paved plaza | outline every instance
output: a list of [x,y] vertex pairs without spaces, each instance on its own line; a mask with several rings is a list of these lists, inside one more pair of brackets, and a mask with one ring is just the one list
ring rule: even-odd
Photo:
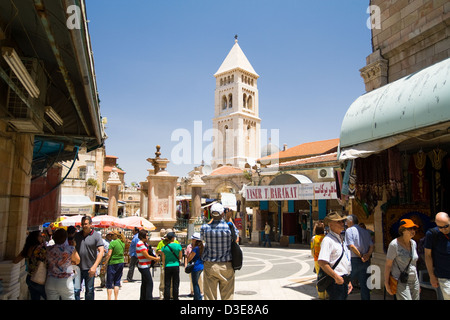
[[[313,259],[308,248],[304,246],[300,248],[284,248],[276,247],[268,248],[249,246],[242,246],[244,254],[244,265],[242,269],[236,272],[235,292],[234,300],[317,300],[318,297],[315,286],[316,275],[313,271]],[[134,282],[128,283],[122,283],[119,293],[119,300],[139,300],[141,282],[139,270],[134,271]],[[190,295],[190,280],[188,275],[184,272],[184,268],[180,268],[180,300],[194,300]],[[154,299],[159,299],[160,270],[156,267],[152,273],[154,285],[153,292]],[[99,288],[100,280],[96,278],[95,300],[107,300],[107,289]],[[349,300],[359,300],[359,295],[356,291],[349,296]],[[384,299],[379,295],[371,295],[374,300]],[[129,268],[125,267],[122,279],[126,277]]]

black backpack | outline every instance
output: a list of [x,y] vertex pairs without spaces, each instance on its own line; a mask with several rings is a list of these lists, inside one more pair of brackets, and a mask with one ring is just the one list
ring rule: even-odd
[[230,229],[232,238],[231,242],[231,246],[232,264],[234,270],[239,270],[242,268],[243,262],[243,254],[241,249],[239,245],[236,241],[236,236],[234,228],[232,223],[228,223],[228,225]]

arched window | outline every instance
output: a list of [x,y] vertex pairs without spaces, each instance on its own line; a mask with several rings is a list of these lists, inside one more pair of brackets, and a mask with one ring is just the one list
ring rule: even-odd
[[231,108],[233,107],[232,102],[232,94],[229,94],[228,99],[228,107]]
[[81,166],[79,167],[78,178],[81,180],[86,180],[86,176],[87,170],[86,166]]
[[253,105],[253,100],[251,95],[249,95],[247,102],[247,107],[248,109],[252,109]]
[[222,97],[222,110],[225,110],[227,107],[227,99],[225,95]]
[[246,108],[247,106],[247,96],[244,92],[243,97],[243,108]]

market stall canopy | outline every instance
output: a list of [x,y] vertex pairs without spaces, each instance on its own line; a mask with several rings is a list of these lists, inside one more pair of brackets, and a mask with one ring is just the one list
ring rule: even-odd
[[339,161],[360,157],[366,157],[399,144],[411,138],[434,133],[433,139],[442,135],[448,135],[450,126],[450,57],[429,67],[409,75],[403,78],[367,93],[355,100],[348,110],[343,120],[340,135]]
[[289,174],[285,173],[287,174],[281,174],[275,177],[270,183],[270,185],[279,185],[298,184],[305,184],[312,183],[311,179],[304,175],[298,174]]
[[108,228],[112,227],[123,228],[125,227],[125,225],[121,220],[120,218],[114,216],[106,215],[100,215],[92,218],[92,226],[98,228]]
[[75,214],[75,215],[79,214],[81,215],[88,214],[92,213],[93,205],[102,203],[98,202],[93,202],[88,196],[78,195],[61,195],[61,213],[65,215],[71,215]]
[[125,229],[134,229],[135,227],[140,229],[144,229],[148,231],[152,231],[156,229],[156,227],[148,220],[142,217],[138,216],[131,216],[120,219],[121,223],[123,224]]

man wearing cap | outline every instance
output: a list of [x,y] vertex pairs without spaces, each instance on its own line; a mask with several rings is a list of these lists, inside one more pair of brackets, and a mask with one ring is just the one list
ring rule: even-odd
[[[217,300],[217,287],[219,287],[220,296],[222,300],[232,300],[234,296],[235,276],[231,261],[232,260],[231,251],[231,243],[232,237],[230,227],[223,219],[224,208],[220,203],[216,203],[211,206],[211,215],[213,219],[210,223],[202,225],[200,234],[203,241],[205,241],[205,247],[203,255],[204,267],[204,296],[205,300]],[[233,226],[236,235],[239,231]]]
[[[334,279],[334,282],[326,290],[331,300],[346,300],[348,295],[352,291],[352,286],[350,281],[351,267],[350,252],[341,235],[344,230],[344,225],[347,218],[345,215],[337,212],[331,212],[325,217],[324,222],[329,225],[330,231],[324,238],[321,244],[321,249],[318,258],[318,264],[323,271]],[[334,269],[332,268],[339,259],[339,262]]]
[[369,232],[358,225],[358,218],[354,215],[349,215],[347,218],[347,227],[345,234],[345,242],[350,250],[351,252],[351,264],[352,268],[351,275],[351,279],[358,279],[361,290],[361,300],[370,300],[370,291],[367,285],[367,281],[369,277],[367,270],[370,265],[370,258],[374,249],[374,246]]
[[431,283],[433,287],[437,288],[439,287],[444,300],[450,300],[450,220],[449,215],[444,212],[439,212],[435,218],[436,227],[427,231],[425,241],[425,260]]

